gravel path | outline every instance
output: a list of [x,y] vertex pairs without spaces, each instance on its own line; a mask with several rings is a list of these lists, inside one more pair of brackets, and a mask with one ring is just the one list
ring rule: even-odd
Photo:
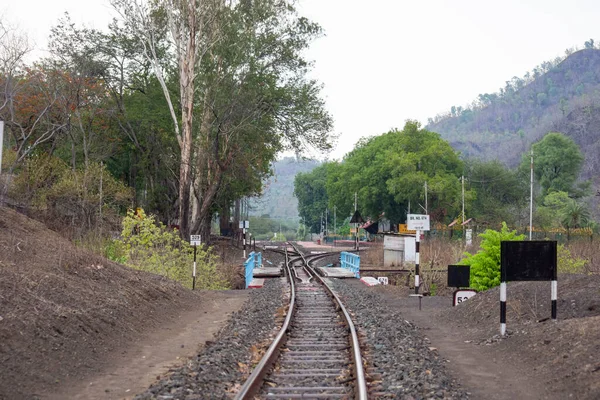
[[136,396],[136,400],[158,399],[162,400],[173,399],[183,400],[231,398],[250,373],[252,364],[259,359],[266,348],[258,348],[257,343],[262,343],[267,347],[281,322],[277,316],[283,315],[280,309],[287,301],[283,294],[286,287],[281,279],[268,279],[263,288],[251,291],[249,299],[241,310],[233,315],[228,323],[213,342],[208,342],[202,353],[191,359],[183,367],[173,370],[169,376],[158,381],[145,392]]
[[367,360],[372,375],[378,375],[375,380],[381,380],[376,391],[382,393],[381,397],[409,399],[465,399],[469,397],[448,374],[444,366],[444,361],[413,325],[406,321],[401,313],[387,306],[379,294],[368,291],[355,285],[350,286],[342,280],[332,279],[335,289],[347,308],[352,312],[354,321],[360,332],[364,335]]

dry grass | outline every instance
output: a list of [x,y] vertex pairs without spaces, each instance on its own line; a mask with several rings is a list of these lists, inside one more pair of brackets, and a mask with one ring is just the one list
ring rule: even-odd
[[585,271],[586,273],[595,274],[600,274],[600,238],[593,240],[574,240],[567,243],[566,246],[569,250],[574,258],[581,258],[586,260]]

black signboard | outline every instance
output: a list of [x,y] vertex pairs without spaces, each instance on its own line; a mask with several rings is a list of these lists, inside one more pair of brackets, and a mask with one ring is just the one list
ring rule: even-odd
[[464,287],[468,288],[470,285],[470,266],[464,265],[448,265],[448,280],[447,287]]
[[501,241],[501,282],[514,281],[549,281],[557,279],[557,241]]
[[356,210],[352,217],[350,221],[350,223],[363,223],[365,222],[358,210]]

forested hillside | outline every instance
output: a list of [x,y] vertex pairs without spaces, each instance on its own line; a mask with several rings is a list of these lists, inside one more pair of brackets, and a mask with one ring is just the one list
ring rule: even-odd
[[600,166],[600,118],[596,115],[600,104],[600,52],[591,41],[586,43],[586,49],[574,52],[566,51],[566,57],[543,63],[521,78],[513,77],[499,93],[489,94],[480,94],[471,106],[465,108],[453,106],[450,112],[430,119],[427,129],[437,132],[465,156],[486,159],[497,159],[510,166],[518,165],[523,152],[529,149],[531,143],[539,140],[550,131],[560,132],[572,138],[580,146],[585,158],[580,178],[586,179],[595,178],[594,173]]
[[294,179],[296,174],[310,172],[321,163],[314,160],[300,160],[293,157],[287,157],[273,163],[273,176],[268,179],[264,187],[263,194],[259,198],[250,200],[250,214],[255,216],[268,215],[272,218],[298,218],[298,203],[297,198],[293,195],[294,189]]

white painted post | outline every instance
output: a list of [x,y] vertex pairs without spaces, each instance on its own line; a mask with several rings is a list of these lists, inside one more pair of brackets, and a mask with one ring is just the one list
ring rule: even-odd
[[506,302],[507,294],[506,292],[507,286],[506,282],[501,282],[500,289],[500,310],[501,314],[500,318],[501,324],[501,335],[504,336],[506,332]]
[[531,242],[532,238],[532,221],[533,199],[533,174],[534,170],[533,169],[533,147],[531,150],[530,177],[530,211],[529,232],[529,239]]
[[420,252],[419,254],[420,248],[420,231],[416,229],[416,237],[415,248],[416,252],[415,257],[415,294],[419,294],[420,276]]
[[244,221],[243,236],[243,258],[246,259],[246,232],[245,223]]

